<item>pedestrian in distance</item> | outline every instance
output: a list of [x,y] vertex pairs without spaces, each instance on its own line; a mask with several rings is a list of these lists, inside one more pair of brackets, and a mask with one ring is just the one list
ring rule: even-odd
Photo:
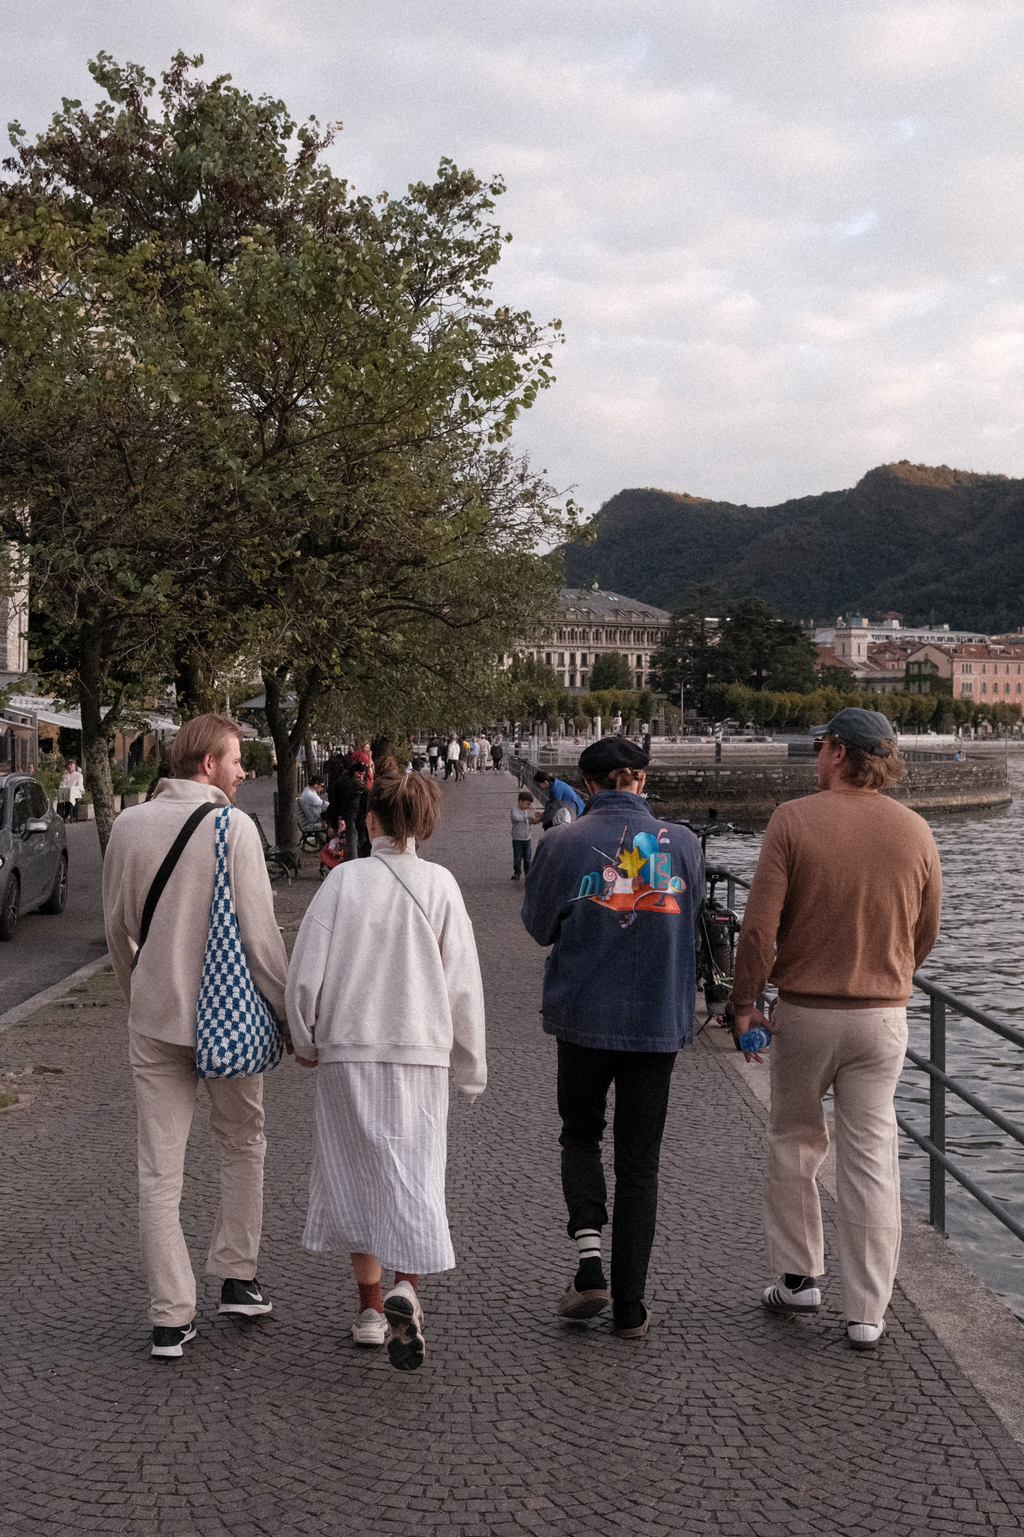
[[475,734],[469,742],[468,753],[468,766],[471,772],[478,772],[480,765],[480,743],[478,738]]
[[431,777],[435,777],[437,772],[439,755],[439,742],[435,735],[429,739],[427,751],[429,769]]
[[[744,914],[735,965],[733,996],[736,1036],[759,1024],[771,1032],[771,1113],[763,1203],[769,1266],[780,1277],[761,1294],[764,1307],[775,1313],[812,1314],[820,1309],[825,1256],[816,1176],[830,1144],[821,1098],[832,1089],[835,1117],[838,1209],[837,1235],[842,1304],[850,1345],[857,1350],[875,1349],[883,1335],[899,1254],[901,1232],[897,1126],[892,1102],[907,1044],[906,1005],[915,971],[929,954],[940,928],[941,871],[934,839],[923,818],[882,793],[906,773],[891,724],[881,712],[849,707],[835,715],[815,741],[820,793],[779,805],[768,824]],[[755,1005],[768,979],[779,989],[770,1020]]]
[[503,765],[504,747],[503,736],[501,732],[497,732],[491,739],[490,755],[492,763],[492,767],[495,772],[500,771]]
[[69,759],[58,788],[57,801],[57,809],[65,823],[73,816],[77,815],[77,804],[84,793],[84,777],[78,767],[76,759]]
[[518,882],[523,874],[529,874],[531,864],[532,842],[532,826],[540,821],[542,813],[533,810],[533,796],[527,791],[520,791],[517,797],[517,805],[511,812],[511,827],[514,870],[511,879]]
[[460,778],[459,763],[461,753],[461,745],[457,737],[453,733],[448,740],[445,752],[445,780],[453,776],[457,782]]
[[553,816],[558,803],[568,805],[576,816],[581,815],[585,808],[585,803],[581,796],[565,781],[554,777],[547,770],[538,770],[534,776],[534,783],[547,797],[546,815],[544,821],[545,828],[553,825]]
[[365,818],[368,792],[366,788],[367,766],[362,760],[352,758],[342,772],[334,776],[329,798],[327,814],[328,829],[332,832],[344,836],[344,859],[353,861],[360,857],[363,845],[368,843]]
[[[359,1310],[351,1331],[358,1346],[387,1347],[392,1366],[405,1371],[421,1367],[426,1351],[418,1290],[420,1274],[448,1271],[455,1263],[445,1208],[446,1131],[450,1067],[460,1094],[473,1101],[486,1086],[483,992],[473,932],[457,883],[448,869],[418,857],[417,848],[435,829],[441,802],[439,786],[417,774],[376,780],[366,815],[373,843],[371,859],[333,870],[310,904],[296,940],[288,991],[288,1010],[298,1062],[317,1069],[314,1148],[304,1245],[309,1251],[348,1254],[359,1290]],[[382,1266],[394,1271],[394,1285],[382,1296]]]
[[[695,995],[695,919],[703,896],[704,870],[699,841],[686,827],[656,821],[643,798],[648,754],[624,737],[605,737],[584,750],[578,763],[591,798],[579,820],[540,844],[527,885],[521,917],[536,942],[553,947],[545,968],[542,1008],[543,1029],[557,1039],[562,1188],[568,1212],[567,1233],[577,1246],[577,1271],[556,1307],[563,1318],[585,1321],[611,1305],[616,1333],[630,1339],[646,1335],[652,1315],[645,1298],[648,1266],[656,1226],[659,1160],[673,1068],[678,1050],[692,1038]],[[615,1084],[614,1155],[615,1188],[609,1289],[601,1259],[602,1231],[608,1221],[606,1185],[601,1156],[607,1094]]]
[[[185,722],[170,749],[173,778],[162,780],[152,801],[120,812],[114,824],[104,862],[103,893],[106,938],[118,983],[129,1005],[129,1049],[138,1115],[139,1212],[142,1256],[148,1279],[153,1356],[179,1357],[196,1332],[196,1284],[179,1218],[185,1151],[197,1097],[197,1006],[209,967],[218,843],[225,835],[216,825],[226,819],[226,863],[243,956],[257,988],[279,1019],[284,1020],[286,959],[257,828],[243,812],[231,809],[223,820],[217,808],[231,808],[245,773],[240,761],[240,729],[229,717],[209,713]],[[271,1312],[271,1303],[255,1277],[261,1234],[265,1144],[262,1073],[233,1077],[205,1077],[212,1131],[220,1146],[220,1203],[206,1262],[207,1273],[221,1280],[220,1313],[252,1317]],[[176,849],[177,856],[154,908],[147,900]]]

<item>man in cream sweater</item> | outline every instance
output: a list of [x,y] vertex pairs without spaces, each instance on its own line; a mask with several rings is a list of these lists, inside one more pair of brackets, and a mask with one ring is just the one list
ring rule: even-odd
[[[891,724],[880,712],[850,707],[837,713],[815,742],[821,793],[780,805],[768,824],[745,912],[736,961],[733,995],[736,1035],[759,1023],[773,1032],[770,1052],[772,1103],[763,1215],[770,1264],[780,1278],[762,1293],[763,1306],[776,1313],[814,1313],[820,1308],[824,1250],[816,1177],[830,1144],[821,1098],[832,1088],[835,1108],[838,1200],[838,1255],[848,1339],[855,1350],[873,1350],[881,1339],[895,1275],[901,1236],[897,1130],[892,1102],[907,1043],[906,1005],[914,976],[938,935],[941,886],[939,858],[930,829],[919,815],[880,793],[906,773]],[[778,987],[779,998],[769,1022],[755,1006],[767,979]]]
[[[129,1005],[129,1054],[137,1100],[141,1247],[149,1283],[154,1357],[182,1356],[182,1345],[195,1336],[196,1285],[179,1219],[185,1153],[196,1098],[196,1013],[215,880],[214,814],[206,815],[190,835],[159,899],[145,944],[139,947],[145,901],[162,862],[193,813],[207,803],[211,808],[231,805],[242,779],[238,727],[225,716],[203,715],[185,723],[175,740],[171,755],[173,778],[162,780],[151,802],[124,810],[115,821],[104,862],[103,893],[106,935],[117,979]],[[210,1125],[221,1147],[221,1200],[206,1265],[206,1272],[222,1280],[220,1311],[252,1317],[272,1310],[255,1277],[262,1222],[263,1165],[265,1150],[262,1075],[204,1080],[210,1103]],[[286,959],[257,828],[240,812],[231,815],[227,841],[230,883],[241,939],[253,980],[283,1022]]]

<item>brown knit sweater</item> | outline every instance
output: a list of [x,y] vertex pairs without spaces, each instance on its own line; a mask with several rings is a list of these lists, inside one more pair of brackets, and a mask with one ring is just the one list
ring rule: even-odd
[[768,824],[746,908],[737,952],[733,996],[736,1007],[751,1007],[768,979],[786,1002],[816,1008],[865,1008],[904,1005],[911,992],[913,974],[929,953],[938,934],[942,875],[931,831],[921,817],[883,794],[845,789],[825,791],[780,805]]

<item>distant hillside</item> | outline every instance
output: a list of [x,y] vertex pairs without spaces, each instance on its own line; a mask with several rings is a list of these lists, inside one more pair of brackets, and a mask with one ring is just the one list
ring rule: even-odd
[[900,462],[874,468],[852,489],[798,499],[770,507],[737,506],[653,489],[622,490],[602,506],[595,519],[596,542],[565,547],[566,582],[572,587],[590,581],[672,611],[694,580],[717,580],[731,596],[760,595],[788,617],[832,624],[839,614],[901,612],[906,624],[939,622],[991,632],[1015,628],[1024,621],[1024,480]]

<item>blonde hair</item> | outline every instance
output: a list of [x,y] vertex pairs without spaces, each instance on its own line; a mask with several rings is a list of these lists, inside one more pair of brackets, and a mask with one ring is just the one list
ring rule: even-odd
[[366,811],[375,815],[385,834],[391,838],[397,852],[404,852],[410,837],[422,842],[430,838],[438,822],[442,796],[437,783],[416,773],[378,776],[369,794]]
[[171,771],[173,778],[186,779],[194,777],[206,756],[220,758],[227,752],[231,737],[241,742],[242,732],[237,723],[225,715],[210,713],[194,717],[181,727],[171,746]]
[[626,791],[636,793],[633,789],[634,784],[642,783],[646,774],[646,768],[619,767],[611,770],[605,774],[585,773],[585,778],[600,789]]
[[890,788],[908,772],[908,765],[900,756],[896,742],[892,739],[879,739],[880,745],[888,749],[889,755],[883,758],[874,755],[865,750],[830,733],[828,739],[833,747],[843,746],[846,751],[840,773],[841,779],[853,788],[879,790]]

